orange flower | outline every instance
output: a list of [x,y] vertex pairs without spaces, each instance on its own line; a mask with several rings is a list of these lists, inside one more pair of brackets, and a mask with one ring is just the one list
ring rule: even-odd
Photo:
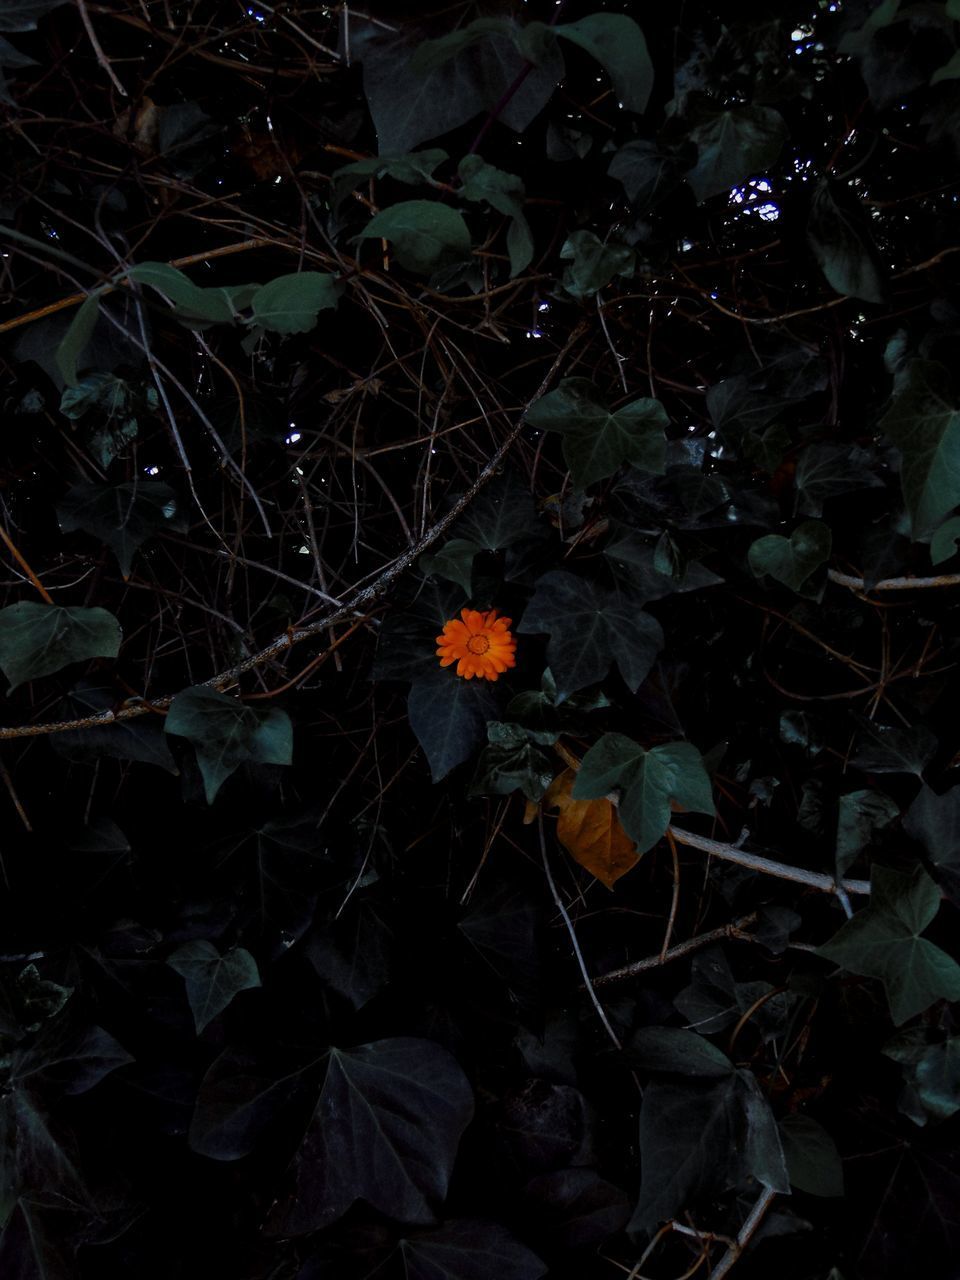
[[510,631],[511,618],[498,616],[495,610],[484,612],[463,608],[459,619],[447,621],[441,635],[436,638],[439,646],[437,652],[442,668],[457,662],[456,674],[466,679],[475,677],[495,681],[504,671],[515,666],[516,643]]

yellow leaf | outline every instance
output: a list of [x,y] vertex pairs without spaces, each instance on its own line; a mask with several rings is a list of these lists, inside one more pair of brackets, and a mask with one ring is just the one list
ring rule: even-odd
[[544,798],[545,807],[558,809],[557,838],[574,859],[608,888],[637,864],[640,855],[621,826],[614,806],[607,799],[573,800],[571,792],[576,775],[574,769],[567,769],[554,779]]

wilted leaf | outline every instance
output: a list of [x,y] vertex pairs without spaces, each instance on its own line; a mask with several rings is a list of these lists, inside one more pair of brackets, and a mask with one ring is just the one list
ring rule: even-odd
[[575,800],[571,795],[577,773],[568,768],[555,778],[544,797],[544,808],[559,810],[556,832],[558,840],[577,862],[609,888],[638,863],[639,856],[633,842],[624,832],[614,807],[606,798]]

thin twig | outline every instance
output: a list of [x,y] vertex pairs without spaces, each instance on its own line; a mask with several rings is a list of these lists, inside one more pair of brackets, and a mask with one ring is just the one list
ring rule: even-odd
[[40,580],[12,541],[4,527],[0,523],[0,537],[15,561],[20,567],[28,579],[47,604],[53,605],[54,601]]
[[124,97],[128,96],[127,92],[114,71],[101,46],[97,37],[84,0],[76,0],[77,5],[85,30],[98,62],[108,76],[118,93]]
[[677,945],[665,952],[650,956],[592,979],[592,985],[599,986],[613,983],[659,967],[676,959],[682,958],[714,942],[729,940],[751,941],[753,936],[746,931],[758,920],[755,912],[735,921],[706,932]]
[[734,1243],[729,1248],[717,1265],[710,1272],[706,1280],[720,1280],[727,1275],[738,1260],[757,1229],[777,1194],[769,1188],[764,1188],[750,1212]]
[[884,579],[868,585],[863,578],[847,575],[831,569],[827,575],[830,581],[853,590],[866,592],[936,588],[960,585],[960,574],[947,574],[924,577],[903,576]]

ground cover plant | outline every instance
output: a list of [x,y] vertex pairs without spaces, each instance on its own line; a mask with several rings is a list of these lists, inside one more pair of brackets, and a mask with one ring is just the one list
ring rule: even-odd
[[957,138],[960,127],[960,4],[955,0],[627,3],[599,0],[349,5],[161,0],[4,0],[0,5],[3,427],[0,775],[0,1273],[19,1279],[212,1276],[252,1280],[677,1280],[686,1276],[842,1280],[956,1276],[960,1234],[958,639],[960,467]]

